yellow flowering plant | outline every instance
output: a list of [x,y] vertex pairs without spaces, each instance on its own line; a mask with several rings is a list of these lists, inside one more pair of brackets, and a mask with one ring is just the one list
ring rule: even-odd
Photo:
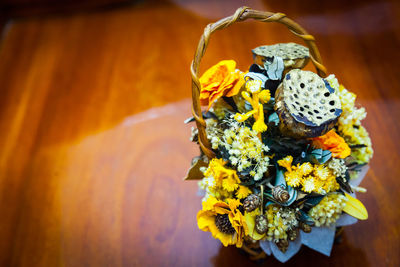
[[[355,108],[355,95],[340,85],[333,74],[324,79],[302,70],[283,71],[282,59],[274,56],[262,66],[254,63],[246,73],[236,69],[234,60],[223,60],[206,71],[201,77],[200,103],[206,106],[205,119],[205,134],[216,157],[208,159],[203,153],[192,166],[188,179],[200,178],[199,186],[203,193],[202,208],[197,215],[198,228],[208,232],[225,246],[232,245],[243,247],[259,245],[262,250],[271,253],[275,247],[284,254],[290,248],[289,244],[301,244],[300,239],[305,237],[300,231],[311,234],[316,227],[335,228],[356,219],[362,220],[368,217],[367,211],[362,203],[353,196],[354,191],[366,191],[350,179],[365,164],[369,162],[373,153],[368,133],[360,122],[366,116],[365,108]],[[312,108],[305,98],[312,91],[314,98],[323,97]],[[193,130],[191,140],[199,143],[198,131]],[[312,89],[316,80],[320,83]]]

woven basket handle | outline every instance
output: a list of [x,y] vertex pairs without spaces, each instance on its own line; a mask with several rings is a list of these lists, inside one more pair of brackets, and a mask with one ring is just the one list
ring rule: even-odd
[[192,112],[195,119],[199,134],[199,142],[201,149],[208,158],[212,159],[215,155],[211,148],[209,140],[207,138],[205,130],[206,124],[203,118],[199,99],[201,86],[199,80],[198,74],[200,62],[205,53],[211,35],[214,31],[226,28],[227,27],[236,22],[240,22],[250,18],[264,22],[277,22],[283,24],[295,35],[304,40],[310,51],[310,58],[316,69],[319,76],[326,77],[326,69],[322,64],[321,58],[313,36],[308,34],[300,25],[288,18],[282,13],[263,12],[261,11],[253,10],[247,7],[242,7],[237,9],[234,15],[222,19],[212,24],[207,25],[199,42],[194,58],[191,65],[192,85]]

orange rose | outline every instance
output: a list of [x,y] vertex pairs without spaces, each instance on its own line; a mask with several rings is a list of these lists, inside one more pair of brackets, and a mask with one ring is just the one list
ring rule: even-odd
[[201,85],[200,99],[201,105],[208,105],[208,110],[212,104],[218,99],[223,96],[231,97],[237,94],[244,83],[243,74],[239,71],[235,70],[236,66],[236,62],[233,60],[224,60],[213,66],[204,73],[199,80]]
[[322,136],[317,137],[312,139],[313,141],[314,146],[321,148],[325,150],[328,150],[332,152],[332,156],[336,158],[345,158],[350,155],[351,151],[350,147],[347,144],[344,139],[340,136],[333,130],[329,131],[329,132]]

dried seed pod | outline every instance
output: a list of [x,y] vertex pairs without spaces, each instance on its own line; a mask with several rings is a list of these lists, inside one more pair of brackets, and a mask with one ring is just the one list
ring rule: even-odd
[[304,232],[306,233],[310,233],[312,231],[312,227],[307,224],[303,223],[304,222],[300,222],[299,225],[300,229]]
[[267,232],[268,228],[268,221],[265,215],[257,215],[255,219],[255,229],[257,233],[261,234],[265,234]]
[[288,235],[288,239],[291,241],[295,241],[299,235],[299,230],[298,228],[294,228],[296,229],[289,230],[287,234]]
[[231,234],[235,233],[235,229],[232,226],[231,222],[230,222],[228,214],[217,214],[215,217],[215,223],[217,227],[222,233]]
[[194,127],[192,127],[191,130],[191,134],[190,141],[194,142],[195,143],[199,144],[198,133],[198,129]]
[[286,252],[289,245],[289,243],[287,239],[279,239],[279,240],[275,242],[275,243],[280,251],[284,253]]
[[308,63],[309,57],[309,50],[307,47],[294,43],[279,43],[274,45],[268,45],[260,46],[252,50],[253,53],[254,63],[262,67],[263,67],[266,60],[274,56],[282,57],[284,63],[285,69],[302,68]]
[[249,212],[253,211],[261,205],[261,198],[255,194],[252,194],[245,198],[245,199],[243,202],[243,206],[246,211]]
[[295,69],[286,74],[282,82],[279,86],[275,94],[275,104],[274,108],[280,118],[280,122],[279,126],[282,134],[297,138],[305,138],[321,136],[333,128],[342,112],[340,99],[335,89],[330,86],[329,82],[320,77],[316,74],[312,72]]
[[284,189],[283,186],[276,186],[272,188],[272,194],[275,199],[282,203],[286,203],[289,200],[290,196],[287,190]]

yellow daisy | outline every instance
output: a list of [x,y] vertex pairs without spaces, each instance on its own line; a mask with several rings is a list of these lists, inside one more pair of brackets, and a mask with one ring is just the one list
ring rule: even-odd
[[301,175],[305,176],[311,173],[313,170],[314,169],[312,165],[308,162],[307,162],[305,163],[304,163],[297,167],[297,170],[300,174],[301,172]]
[[248,228],[244,217],[238,208],[242,205],[238,199],[228,199],[227,202],[219,201],[214,197],[210,196],[207,200],[203,202],[203,209],[199,211],[197,215],[198,226],[200,230],[212,232],[211,233],[213,237],[220,240],[224,246],[233,245],[240,247],[242,246],[244,237],[248,234]]
[[245,198],[253,192],[249,189],[249,188],[245,186],[239,185],[239,187],[236,193],[236,197],[239,199],[243,199]]
[[322,165],[318,165],[318,166],[314,168],[314,175],[318,178],[322,180],[326,180],[330,175],[331,177],[331,173],[330,169]]
[[286,172],[285,175],[285,179],[288,185],[294,187],[296,187],[302,184],[303,180],[303,176],[299,173],[297,171],[294,171],[290,172]]
[[318,187],[318,181],[313,177],[309,177],[303,180],[303,185],[302,190],[305,192],[310,193],[314,191],[317,191]]

